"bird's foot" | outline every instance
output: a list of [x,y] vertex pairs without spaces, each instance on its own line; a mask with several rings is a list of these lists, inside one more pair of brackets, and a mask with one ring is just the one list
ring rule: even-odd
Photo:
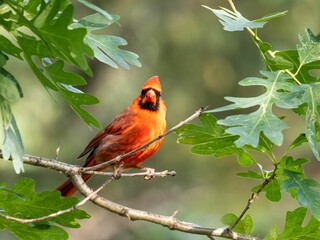
[[113,180],[117,180],[121,178],[121,174],[123,170],[121,167],[121,166],[117,167],[114,167],[114,171],[112,177],[115,179]]

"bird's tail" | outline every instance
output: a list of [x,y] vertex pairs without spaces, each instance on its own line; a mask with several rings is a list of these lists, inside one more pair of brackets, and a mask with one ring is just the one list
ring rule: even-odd
[[[70,179],[67,180],[56,188],[56,190],[60,191],[62,196],[68,197],[73,195],[77,192],[77,188],[74,185]],[[83,167],[90,167],[96,165],[96,163],[93,159],[91,155],[89,155],[88,160],[87,158],[85,165],[84,163]],[[86,182],[94,175],[87,174],[83,174],[82,177],[85,183]]]
[[[67,197],[74,195],[77,191],[77,189],[74,185],[70,179],[67,180],[56,188],[56,190],[60,191],[62,196]],[[92,177],[92,175],[84,174],[83,174],[82,177],[85,183],[86,182]]]

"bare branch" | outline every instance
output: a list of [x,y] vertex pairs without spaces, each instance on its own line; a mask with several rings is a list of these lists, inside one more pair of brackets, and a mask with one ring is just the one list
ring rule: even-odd
[[211,238],[214,237],[222,237],[230,239],[249,240],[258,240],[259,238],[247,235],[236,233],[227,228],[214,228],[204,227],[193,223],[181,221],[177,220],[176,215],[177,215],[177,211],[170,216],[166,216],[130,208],[111,201],[107,199],[96,194],[92,194],[93,192],[86,184],[83,180],[80,175],[74,175],[70,177],[75,185],[76,184],[79,191],[82,195],[86,197],[90,196],[90,201],[99,206],[107,210],[117,214],[125,217],[133,221],[137,220],[141,220],[150,222],[161,225],[170,229],[193,234],[201,235],[205,235]]

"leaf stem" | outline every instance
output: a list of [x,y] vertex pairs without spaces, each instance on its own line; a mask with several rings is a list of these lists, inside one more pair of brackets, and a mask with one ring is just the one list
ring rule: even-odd
[[[296,73],[293,73],[287,69],[284,70],[284,72],[288,74],[298,85],[301,85],[301,83],[296,77],[301,67],[301,65],[300,65]],[[246,29],[252,37],[256,39],[258,41],[262,42],[262,40],[258,37],[257,33],[254,32],[251,28],[247,27],[246,28]],[[232,0],[228,0],[230,6],[235,13],[237,12],[236,8]],[[267,53],[273,58],[275,58],[276,57],[274,52],[270,50],[267,50]],[[265,59],[264,53],[263,55],[264,59]]]

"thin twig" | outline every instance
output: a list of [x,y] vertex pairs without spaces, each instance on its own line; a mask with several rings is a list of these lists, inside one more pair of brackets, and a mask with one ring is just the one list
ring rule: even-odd
[[264,182],[262,184],[257,191],[252,193],[251,196],[248,201],[246,206],[237,219],[229,229],[232,231],[237,225],[241,220],[249,209],[250,209],[251,205],[255,200],[258,196],[263,190],[276,176],[277,165],[275,165],[275,167],[270,177],[265,178]]
[[[120,173],[120,177],[137,177],[141,176],[143,177],[150,176],[150,173],[146,172],[133,172],[131,173]],[[157,172],[152,173],[152,177],[160,177],[175,176],[177,172],[173,171],[163,170],[165,171]],[[114,172],[110,172],[92,171],[82,171],[80,172],[88,174],[93,175],[111,176],[114,175]]]

